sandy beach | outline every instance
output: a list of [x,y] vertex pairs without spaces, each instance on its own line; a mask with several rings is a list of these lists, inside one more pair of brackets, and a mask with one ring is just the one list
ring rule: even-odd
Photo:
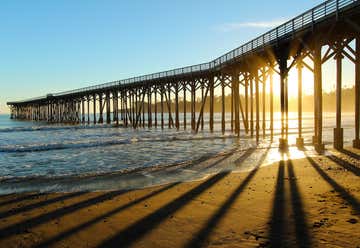
[[59,193],[40,194],[32,193],[0,196],[0,247],[360,247],[360,150],[348,148],[341,152],[330,150],[323,156],[310,155],[308,151],[299,151],[304,157],[296,158],[284,154],[283,159],[268,166],[259,165],[249,172],[222,172],[198,181],[173,183],[149,188],[126,191]]

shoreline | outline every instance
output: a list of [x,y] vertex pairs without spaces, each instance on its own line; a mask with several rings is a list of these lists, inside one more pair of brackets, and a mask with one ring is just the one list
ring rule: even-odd
[[[75,247],[123,246],[132,247],[293,247],[297,245],[304,247],[360,247],[360,182],[358,178],[360,170],[359,158],[360,150],[347,149],[342,152],[330,150],[328,156],[313,156],[311,151],[300,151],[305,157],[287,159],[284,153],[284,159],[266,166],[262,162],[247,172],[218,172],[200,180],[187,182],[176,182],[141,189],[109,191],[37,194],[31,193],[0,196],[0,247],[63,247],[68,246]],[[240,164],[248,162],[246,157]]]

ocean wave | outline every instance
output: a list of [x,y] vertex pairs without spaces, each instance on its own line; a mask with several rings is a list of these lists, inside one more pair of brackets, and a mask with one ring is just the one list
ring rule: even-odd
[[24,146],[20,145],[11,145],[0,147],[0,152],[5,153],[10,153],[31,152],[37,152],[55,150],[72,149],[81,148],[85,148],[103,146],[109,146],[113,145],[128,144],[132,142],[129,140],[111,140],[109,141],[90,142],[76,143],[62,143],[44,144],[28,145]]
[[0,153],[15,153],[36,152],[49,151],[53,150],[76,149],[85,148],[98,147],[128,144],[142,142],[150,142],[148,143],[157,142],[163,142],[186,141],[211,140],[233,138],[237,138],[237,136],[231,135],[222,136],[190,137],[180,137],[172,136],[160,138],[152,137],[146,138],[130,137],[126,139],[118,139],[98,141],[77,142],[67,143],[48,143],[29,145],[12,145],[0,146]]
[[110,125],[70,125],[68,126],[40,126],[20,127],[16,127],[6,128],[0,129],[0,133],[22,132],[44,131],[50,131],[69,130],[73,130],[92,129],[97,129],[112,128],[116,126]]
[[19,183],[24,184],[37,182],[35,184],[49,183],[50,184],[79,182],[79,180],[90,180],[107,179],[113,179],[116,177],[127,175],[132,175],[136,173],[143,175],[160,172],[168,174],[170,168],[172,173],[179,170],[186,170],[192,168],[198,171],[203,170],[207,168],[199,167],[201,163],[233,154],[236,151],[243,152],[254,148],[248,148],[240,151],[237,147],[220,152],[208,153],[196,158],[188,159],[184,161],[175,161],[171,163],[156,163],[149,166],[143,166],[129,167],[118,170],[110,171],[97,171],[78,174],[79,173],[75,173],[52,175],[49,174],[45,175],[39,175],[35,174],[23,176],[0,176],[0,181],[3,185],[8,184]]

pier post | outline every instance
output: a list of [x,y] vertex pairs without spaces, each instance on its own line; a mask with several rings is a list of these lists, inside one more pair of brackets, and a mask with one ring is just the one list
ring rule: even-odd
[[[201,82],[201,102],[204,102],[204,79],[202,79]],[[201,118],[201,130],[205,129],[204,128],[204,116],[202,113]]]
[[177,130],[179,130],[180,125],[179,124],[179,99],[178,95],[179,91],[179,85],[177,81],[175,84],[175,125]]
[[196,92],[195,94],[196,88],[196,84],[195,79],[192,83],[191,81],[191,128],[194,132],[195,128],[195,112],[196,96]]
[[89,126],[90,122],[90,97],[89,94],[86,98],[87,104],[87,123]]
[[115,93],[115,91],[114,91],[110,94],[112,94],[112,104],[113,110],[112,121],[115,122],[117,117],[116,118],[117,114],[117,97]]
[[263,75],[262,94],[262,123],[263,139],[265,139],[266,131],[266,104],[265,106],[266,98],[266,82],[267,78],[266,74],[266,70],[267,69],[263,68],[263,72],[262,77]]
[[186,123],[187,125],[186,120],[187,109],[186,94],[186,82],[184,82],[183,85],[183,109],[184,107],[183,112],[183,127],[185,131],[186,129]]
[[[145,114],[146,110],[145,109],[145,101],[142,101],[142,108],[141,113],[142,111],[142,116],[140,124],[140,127],[141,125],[144,129],[145,127]],[[144,88],[143,91],[145,90]]]
[[234,114],[235,116],[235,134],[238,136],[240,136],[240,124],[239,109],[240,105],[239,92],[239,73],[236,71],[234,71],[232,75],[232,85],[233,91],[232,89],[233,95]]
[[256,142],[259,142],[259,138],[260,122],[259,104],[259,79],[258,70],[257,67],[254,71],[255,81],[255,89],[256,113],[256,128],[255,126],[256,132]]
[[150,127],[154,126],[153,125],[152,120],[153,119],[152,112],[152,89],[153,88],[149,87],[149,109],[150,123]]
[[155,128],[157,128],[158,124],[158,120],[157,116],[158,112],[157,105],[157,89],[155,85],[154,87],[154,112],[155,124]]
[[246,124],[245,127],[245,133],[248,134],[249,132],[249,116],[248,97],[249,80],[249,76],[247,72],[244,72],[245,87],[245,120]]
[[123,94],[123,104],[124,108],[123,112],[124,114],[123,119],[125,127],[128,127],[128,98],[129,100],[127,91],[124,91]]
[[147,116],[148,114],[147,118],[148,116],[148,128],[151,128],[151,90],[152,89],[148,88],[147,95],[148,101],[146,102],[148,102],[147,106],[148,104],[147,108],[148,106]]
[[253,87],[253,83],[254,77],[253,73],[251,73],[250,82],[249,80],[250,86],[250,134],[252,139],[254,135],[254,121],[253,110],[254,104]]
[[115,91],[116,103],[115,102],[116,109],[116,113],[115,117],[116,125],[119,125],[119,92],[117,91]]
[[337,47],[337,49],[336,54],[334,58],[336,61],[336,128],[334,128],[334,148],[339,150],[343,149],[343,128],[341,128],[341,105],[342,83],[342,60],[343,58],[341,44],[342,43],[338,42],[339,47]]
[[316,123],[315,127],[316,131],[315,142],[314,146],[316,151],[321,154],[324,152],[325,147],[322,141],[322,69],[321,48],[321,44],[318,42],[315,43],[314,56],[314,87],[315,95],[314,93],[315,103],[315,119]]
[[135,117],[136,119],[135,115],[136,99],[135,100],[136,95],[136,91],[134,88],[131,93],[131,123],[134,127],[135,121]]
[[82,122],[84,125],[85,121],[85,102],[84,104],[85,99],[83,98],[81,98],[81,106],[82,118]]
[[231,91],[230,90],[231,97],[230,107],[231,113],[231,131],[233,134],[234,130],[234,88],[233,81],[232,79],[230,83]]
[[212,76],[210,76],[209,81],[210,99],[210,108],[209,112],[210,118],[209,122],[210,132],[213,132],[214,124],[214,77]]
[[302,60],[300,59],[297,64],[298,80],[298,136],[296,140],[296,144],[298,148],[303,148],[304,146],[304,140],[302,136],[302,69],[303,67]]
[[105,102],[106,100],[106,123],[109,124],[111,123],[110,108],[110,92],[106,92],[105,97],[106,97]]
[[96,94],[94,94],[93,97],[93,122],[95,125],[97,121],[96,114]]
[[221,112],[222,119],[221,117],[222,134],[226,133],[225,132],[225,84],[223,75],[219,76],[221,77],[221,90],[222,94],[221,95],[222,99],[221,103],[222,109],[221,107],[222,113]]
[[356,47],[355,54],[356,52],[355,73],[355,138],[353,141],[353,147],[356,148],[360,149],[360,39],[359,35],[356,39]]
[[274,127],[274,114],[273,116],[274,102],[273,85],[273,77],[274,71],[272,63],[269,67],[269,71],[270,91],[270,137],[271,141],[273,141]]
[[98,123],[102,124],[103,122],[103,93],[100,93],[99,96],[99,114],[100,114]]
[[138,120],[138,111],[140,103],[139,100],[139,89],[136,88],[134,91],[134,102],[135,100],[134,104],[133,119],[133,123],[132,123],[134,128],[136,129],[137,128]]
[[279,140],[279,149],[285,152],[288,148],[287,132],[286,131],[287,126],[286,119],[286,114],[287,106],[286,108],[287,101],[286,96],[287,98],[286,89],[288,72],[287,71],[287,56],[283,55],[281,55],[279,59],[280,79],[280,94],[281,114],[281,137]]
[[168,128],[170,129],[172,125],[171,112],[172,114],[171,106],[172,102],[171,101],[171,85],[169,82],[168,87],[168,97],[167,101],[168,109]]
[[150,117],[151,119],[150,114],[150,89],[148,88],[144,90],[146,90],[146,93],[145,93],[147,96],[147,127],[150,128]]
[[161,85],[161,103],[160,107],[161,113],[161,128],[164,129],[164,94],[165,92],[164,85]]

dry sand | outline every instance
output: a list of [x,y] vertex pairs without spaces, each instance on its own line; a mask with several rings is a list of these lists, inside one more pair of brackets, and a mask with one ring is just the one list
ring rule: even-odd
[[360,150],[349,149],[342,152],[331,151],[331,156],[319,156],[285,160],[247,172],[235,173],[223,172],[195,182],[177,183],[125,192],[121,191],[80,193],[22,194],[0,196],[0,247],[169,247],[360,247]]

